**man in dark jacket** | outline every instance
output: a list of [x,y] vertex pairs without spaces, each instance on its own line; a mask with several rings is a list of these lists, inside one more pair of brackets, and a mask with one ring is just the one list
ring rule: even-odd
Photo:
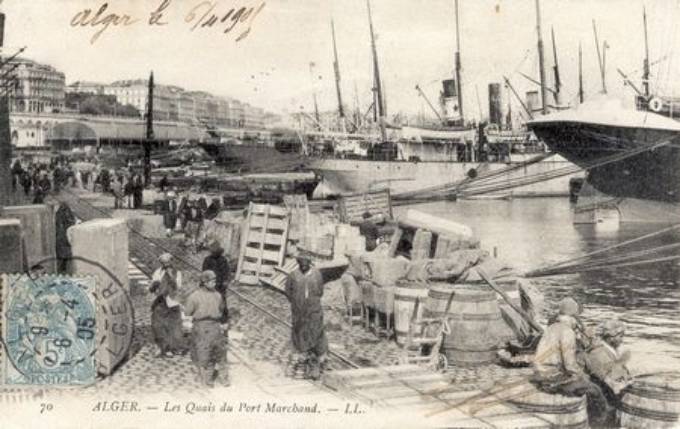
[[133,192],[133,203],[134,209],[140,209],[143,203],[144,180],[141,175],[137,174],[134,179]]
[[222,298],[225,302],[225,309],[223,323],[227,322],[226,298],[227,292],[227,288],[230,278],[230,269],[228,260],[224,255],[224,250],[217,241],[212,241],[209,246],[209,255],[203,260],[202,271],[211,271],[215,273],[216,277],[216,289],[222,296]]
[[16,187],[18,182],[20,182],[22,175],[24,171],[22,167],[21,162],[17,159],[14,163],[11,169],[12,177],[12,190],[16,192]]
[[57,269],[58,273],[63,274],[68,274],[69,262],[72,255],[71,245],[67,236],[67,229],[76,224],[76,220],[74,215],[69,206],[65,203],[60,203],[60,204],[55,216],[56,247]]

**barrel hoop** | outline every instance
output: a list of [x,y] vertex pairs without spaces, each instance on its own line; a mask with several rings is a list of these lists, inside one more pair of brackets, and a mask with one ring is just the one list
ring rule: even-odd
[[408,296],[395,294],[394,296],[394,300],[396,301],[411,302],[415,302],[417,298],[419,298],[421,302],[427,297],[423,296],[418,296],[420,297],[412,296]]
[[631,385],[626,389],[626,393],[628,393],[645,398],[669,401],[676,402],[680,402],[680,392],[676,391],[663,391],[646,389],[644,386],[639,386]]
[[581,401],[570,404],[552,405],[554,404],[537,404],[521,402],[516,400],[511,399],[507,402],[525,411],[540,414],[552,414],[556,415],[569,414],[574,414],[585,409],[585,403]]
[[453,347],[449,345],[451,343],[447,343],[446,346],[442,346],[442,350],[446,352],[450,351],[453,352],[478,353],[486,353],[497,352],[499,348],[498,346],[492,346],[491,348],[481,349],[476,349],[472,350],[459,347]]
[[676,422],[680,420],[680,414],[676,413],[652,410],[645,409],[630,405],[624,402],[620,404],[620,409],[624,412],[631,415],[650,419],[659,421],[670,422]]
[[458,293],[454,290],[450,292],[446,292],[430,289],[427,295],[431,298],[436,299],[448,300],[451,295],[454,295],[453,301],[464,302],[475,302],[494,301],[496,297],[495,293],[483,292],[476,294],[462,294]]
[[476,314],[472,313],[454,314],[449,313],[447,316],[450,319],[461,321],[461,320],[466,321],[493,321],[502,319],[501,313],[494,313]]

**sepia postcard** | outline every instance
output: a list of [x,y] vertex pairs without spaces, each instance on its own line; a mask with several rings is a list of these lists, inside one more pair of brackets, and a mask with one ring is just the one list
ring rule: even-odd
[[285,428],[680,428],[680,115],[678,1],[663,0],[0,0],[0,428],[96,429],[244,427]]

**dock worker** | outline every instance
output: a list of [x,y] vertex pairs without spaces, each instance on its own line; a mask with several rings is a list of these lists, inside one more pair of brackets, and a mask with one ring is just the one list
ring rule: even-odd
[[375,222],[371,220],[372,214],[368,211],[363,213],[361,222],[359,225],[359,230],[360,234],[366,238],[366,251],[373,251],[377,246],[377,242],[380,234],[379,229]]
[[594,427],[601,427],[607,420],[611,414],[611,410],[603,393],[599,386],[592,382],[577,359],[578,344],[576,331],[579,324],[577,319],[580,309],[578,303],[572,298],[565,298],[559,302],[559,313],[554,322],[547,328],[538,344],[534,359],[535,381],[539,389],[551,394],[560,394],[568,396],[587,395],[589,423]]
[[620,348],[625,332],[625,325],[617,319],[607,319],[600,327],[599,337],[594,343],[586,355],[586,369],[595,383],[600,386],[610,405],[614,407],[618,405],[618,395],[632,380],[627,364],[631,354],[627,351],[621,352]]
[[[226,363],[227,352],[226,347],[227,339],[221,323],[225,309],[225,303],[220,293],[215,290],[216,284],[216,274],[208,270],[202,272],[200,276],[200,287],[190,294],[184,306],[185,315],[193,317],[193,324],[191,338],[191,358],[197,368],[200,381],[207,386],[213,387],[216,379],[220,375],[222,385],[229,385]],[[218,374],[217,367],[221,367]]]
[[324,280],[320,271],[312,266],[312,261],[308,256],[297,253],[296,258],[299,268],[289,274],[286,282],[284,291],[291,305],[292,323],[292,341],[294,348],[298,353],[306,356],[306,364],[305,377],[315,380],[320,377],[322,366],[325,362],[328,349],[328,342],[326,337],[321,299],[323,295]]
[[164,253],[159,257],[160,267],[153,273],[150,291],[157,295],[151,306],[151,324],[154,341],[159,350],[157,357],[172,357],[176,354],[183,354],[185,350],[182,331],[182,320],[180,304],[176,299],[178,290],[182,288],[182,273],[171,265],[172,257],[169,253]]
[[55,253],[57,260],[57,272],[60,274],[69,274],[69,263],[72,257],[72,248],[67,235],[67,229],[76,224],[76,218],[69,206],[65,203],[61,202],[55,214]]
[[166,198],[168,202],[167,211],[163,213],[163,219],[164,225],[166,229],[166,235],[171,238],[176,227],[177,219],[177,213],[178,209],[177,196],[174,191],[170,191],[166,194]]
[[210,253],[205,258],[202,265],[202,271],[212,271],[216,274],[215,288],[220,294],[225,303],[225,309],[222,322],[226,324],[228,313],[226,303],[227,287],[229,283],[230,271],[229,261],[224,255],[224,249],[216,239],[209,244],[208,248]]

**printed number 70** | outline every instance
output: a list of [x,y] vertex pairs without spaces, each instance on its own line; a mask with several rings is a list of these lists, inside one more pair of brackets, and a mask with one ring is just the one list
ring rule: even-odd
[[54,410],[53,409],[53,404],[51,403],[41,403],[40,406],[40,414]]

